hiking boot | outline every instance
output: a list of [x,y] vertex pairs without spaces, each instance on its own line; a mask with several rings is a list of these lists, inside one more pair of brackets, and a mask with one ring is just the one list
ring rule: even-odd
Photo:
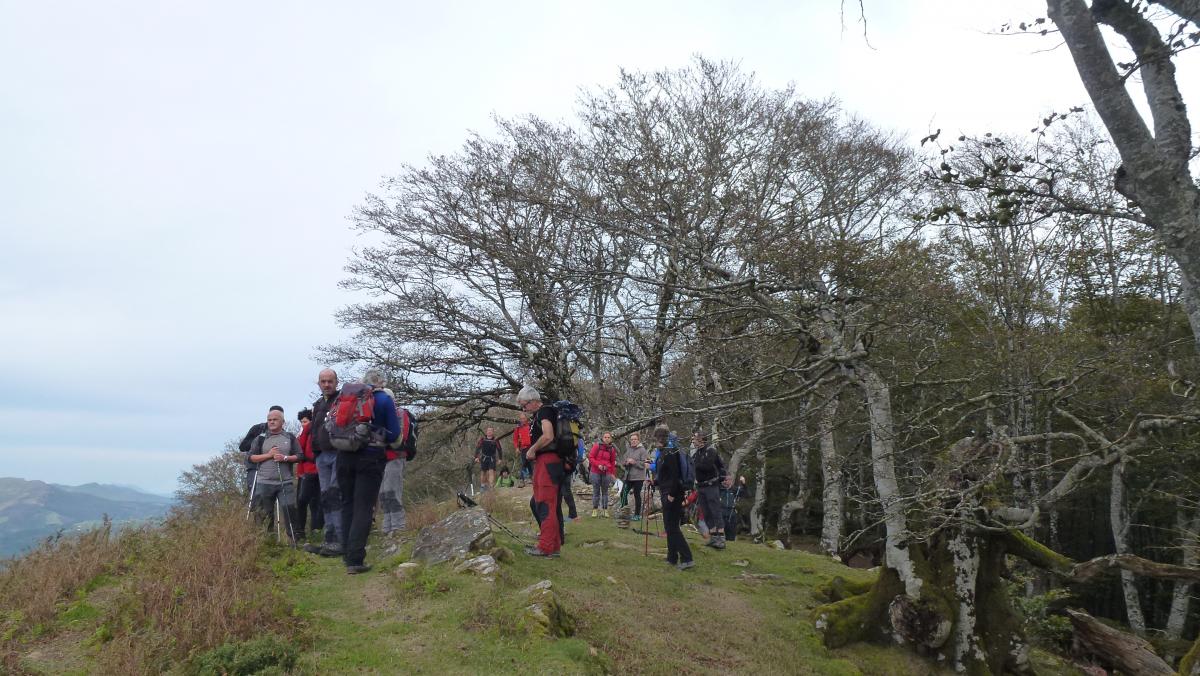
[[595,518],[598,516],[599,510],[595,509],[592,509],[590,514],[591,518]]
[[714,536],[708,545],[713,548],[718,550],[722,550],[726,548],[725,538],[722,536]]
[[694,561],[687,561],[678,564],[677,569],[681,571],[688,570],[692,568],[696,565]]
[[552,552],[550,553],[544,552],[535,546],[528,546],[525,548],[525,552],[528,556],[547,558],[559,558],[559,552]]
[[341,557],[343,553],[340,545],[328,545],[328,544],[321,547],[318,552],[319,556],[332,558],[337,557]]
[[309,543],[307,543],[301,548],[306,552],[312,554],[320,554],[322,547],[321,545]]
[[346,570],[347,574],[354,575],[365,573],[371,570],[371,566],[364,564],[359,564],[357,565],[347,565]]
[[631,521],[633,521],[637,522],[642,520],[642,517],[639,515],[635,515],[630,518]]

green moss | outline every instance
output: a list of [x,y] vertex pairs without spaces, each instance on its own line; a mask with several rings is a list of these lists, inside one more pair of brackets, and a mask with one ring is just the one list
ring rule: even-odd
[[1182,676],[1194,676],[1200,673],[1200,637],[1198,637],[1190,649],[1180,662],[1179,673]]
[[831,602],[835,602],[869,592],[876,582],[877,578],[862,580],[851,581],[842,576],[838,575],[828,582],[818,586],[817,593],[823,598]]
[[1008,529],[1004,536],[1004,543],[1008,553],[1026,560],[1034,565],[1062,575],[1068,575],[1076,562],[1053,550],[1015,529]]
[[858,641],[869,640],[881,640],[885,638],[887,622],[885,612],[892,598],[904,591],[896,572],[886,569],[868,592],[818,607],[813,613],[813,620],[825,646],[829,648],[841,647]]

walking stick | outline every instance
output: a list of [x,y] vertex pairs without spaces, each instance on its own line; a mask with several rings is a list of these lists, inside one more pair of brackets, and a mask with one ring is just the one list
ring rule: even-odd
[[256,467],[250,490],[250,494],[246,512],[245,519],[248,520],[252,511],[254,494],[257,482],[258,474],[257,468]]
[[[276,502],[282,514],[281,520],[285,520],[287,525],[287,529],[293,550],[297,543],[291,519],[286,506],[282,504],[277,493]],[[276,462],[277,473],[280,483],[281,488],[283,484],[282,470],[279,462]]]

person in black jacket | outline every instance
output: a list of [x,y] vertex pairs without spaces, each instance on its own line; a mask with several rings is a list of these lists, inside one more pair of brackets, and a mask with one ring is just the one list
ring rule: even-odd
[[337,453],[332,444],[325,423],[328,414],[339,394],[338,377],[335,371],[327,368],[319,371],[317,384],[322,395],[312,404],[313,417],[310,426],[312,430],[310,443],[318,473],[319,499],[324,518],[324,536],[322,545],[305,544],[304,550],[328,557],[342,557],[341,495],[336,476]]
[[[259,436],[266,432],[268,427],[266,422],[261,422],[251,426],[239,445],[239,449],[243,456],[247,458],[245,462],[245,490],[249,496],[254,483],[255,473],[257,469],[257,463],[252,463],[248,459],[253,441]],[[276,405],[269,407],[268,415],[274,411],[278,411],[283,414],[283,407]]]
[[725,549],[725,541],[722,505],[720,499],[721,487],[728,488],[730,483],[725,466],[717,450],[707,443],[707,436],[703,431],[696,431],[693,436],[692,443],[694,450],[693,457],[698,505],[704,516],[704,520],[711,534],[707,545],[716,549]]
[[684,511],[684,500],[687,492],[692,487],[686,484],[683,476],[679,449],[669,443],[670,430],[666,425],[660,425],[654,429],[654,437],[657,448],[657,455],[655,483],[659,489],[661,496],[663,522],[668,544],[667,563],[681,570],[687,570],[695,566],[691,551],[681,529]]

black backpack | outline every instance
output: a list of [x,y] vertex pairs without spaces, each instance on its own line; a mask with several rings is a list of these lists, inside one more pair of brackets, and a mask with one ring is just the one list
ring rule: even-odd
[[558,455],[565,460],[569,460],[573,465],[577,455],[577,449],[581,434],[583,412],[578,406],[567,400],[555,401],[553,405],[557,413],[557,419],[555,431],[555,449]]

